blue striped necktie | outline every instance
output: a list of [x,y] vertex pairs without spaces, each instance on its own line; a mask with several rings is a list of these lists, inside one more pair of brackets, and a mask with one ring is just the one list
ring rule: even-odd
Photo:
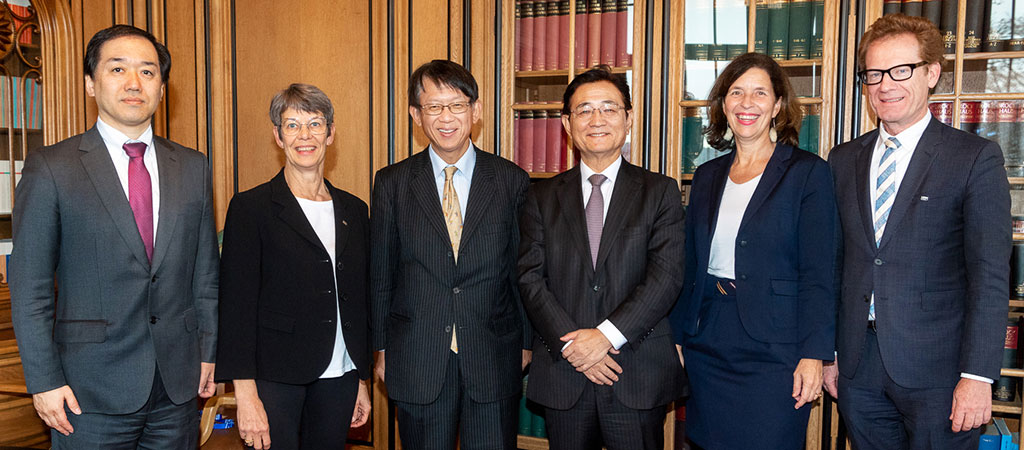
[[[894,137],[890,137],[883,142],[885,149],[878,167],[878,174],[875,187],[876,196],[875,197],[873,221],[874,227],[874,237],[877,247],[880,243],[895,198],[896,191],[895,182],[895,174],[897,157],[895,153],[901,146],[900,142]],[[869,309],[869,320],[875,320],[874,296],[872,293]]]

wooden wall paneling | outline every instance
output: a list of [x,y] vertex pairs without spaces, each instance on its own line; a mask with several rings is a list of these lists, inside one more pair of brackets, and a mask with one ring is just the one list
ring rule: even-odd
[[113,4],[113,19],[115,24],[133,24],[134,14],[133,0],[112,0]]
[[665,174],[677,179],[681,179],[682,153],[682,127],[683,109],[678,102],[684,98],[683,83],[685,68],[684,40],[685,8],[680,5],[673,5],[670,9],[670,38],[668,50],[669,58],[668,79],[662,83],[664,89],[667,89],[667,102],[663,106],[663,112],[666,116],[666,126],[664,132],[667,136],[666,145],[662,150],[666,156],[666,163]]
[[[500,68],[496,67],[495,60],[498,50],[496,36],[495,20],[497,16],[495,0],[479,0],[471,3],[470,24],[463,24],[464,28],[468,27],[472,44],[469,49],[464,50],[469,56],[469,70],[474,74],[479,86],[479,97],[483,107],[483,113],[477,131],[474,135],[474,142],[487,151],[511,155],[502,149],[502,144],[497,138],[499,131],[497,120],[499,102],[496,82],[500,79]],[[502,32],[506,28],[512,28],[512,24],[502,23]],[[501,133],[507,133],[511,130],[500,130]],[[514,0],[502,0],[502,2],[514,2]],[[456,37],[461,41],[462,37]]]
[[[408,100],[407,96],[409,76],[418,66],[435,59],[450,59],[453,44],[449,39],[449,21],[452,17],[449,7],[450,0],[410,0],[406,6],[408,20],[404,29],[409,43],[406,53],[395,53],[398,58],[406,58],[408,62],[407,72],[396,72],[396,77],[401,77],[403,89],[396,91],[396,103],[405,107],[397,114],[404,114],[407,128],[398,128],[406,130],[407,135],[397,134],[396,140],[406,139],[406,135],[411,136],[411,153],[419,152],[429,145],[429,141],[420,128],[415,125],[408,113]],[[396,39],[401,35],[396,26]],[[461,11],[457,18],[461,20]],[[474,139],[479,133],[473,133]],[[454,60],[460,64],[462,60]],[[461,43],[461,33],[458,41]],[[398,97],[404,101],[397,101]]]
[[[463,22],[464,4],[464,0],[446,0],[447,5],[445,9],[448,13],[447,21],[448,35],[448,52],[447,59],[463,65],[463,57],[466,51],[463,47],[463,40],[464,26]],[[414,9],[414,13],[419,12]]]
[[[75,12],[74,23],[80,25],[80,55],[84,56],[86,47],[90,38],[98,31],[114,24],[115,10],[115,0],[72,0]],[[85,129],[90,128],[94,123],[98,114],[94,99],[88,98],[85,102]],[[83,79],[79,77],[78,83],[83,84],[82,95],[85,96]]]
[[[194,92],[194,88],[189,81],[189,68],[194,74],[194,61],[191,65],[187,60],[194,57],[191,52],[191,45],[180,51],[172,49],[167,39],[166,12],[166,5],[164,0],[134,0],[133,7],[133,25],[148,31],[160,42],[167,46],[172,58],[172,74],[168,78],[163,100],[155,112],[152,123],[154,134],[168,138],[168,122],[171,116],[178,115],[170,110],[170,90],[175,89]],[[191,29],[192,14],[187,10],[178,9],[179,13],[184,12],[189,19],[187,23],[176,24],[182,29],[187,30]],[[187,111],[190,120],[194,120],[192,111]],[[174,80],[174,88],[170,80]],[[180,32],[175,28],[175,34]]]
[[[501,53],[500,67],[496,69],[500,82],[500,97],[514,103],[515,72],[510,69],[514,67],[515,57],[514,50]],[[514,161],[513,129],[506,129],[501,132],[500,140],[502,148],[502,156]],[[501,40],[505,48],[515,48],[510,43],[514,44],[514,23],[505,20],[501,32]],[[501,6],[500,17],[515,17],[515,0],[501,0]],[[496,113],[500,115],[501,123],[510,126],[513,122],[513,110],[507,105],[502,105],[501,109]],[[574,26],[575,20],[570,20],[570,26]],[[572,165],[571,154],[568,162]]]
[[392,149],[394,162],[400,161],[412,154],[410,143],[414,140],[410,136],[411,119],[408,113],[409,104],[407,94],[409,76],[412,72],[410,61],[411,45],[409,15],[409,0],[391,0],[392,7],[391,12],[392,33],[389,37],[392,43],[392,78],[393,90],[391,94],[391,100],[394,106],[392,119],[393,123]]
[[205,0],[207,5],[206,16],[209,26],[207,35],[209,50],[207,65],[209,69],[208,80],[210,88],[209,105],[209,139],[214,203],[217,229],[222,230],[229,200],[233,196],[237,182],[235,175],[235,157],[234,94],[233,75],[234,71],[233,56],[232,0]]
[[648,55],[645,55],[646,31],[644,25],[637,26],[636,24],[646,24],[646,17],[649,12],[646,8],[646,1],[640,0],[634,0],[633,53],[632,97],[633,103],[633,123],[631,134],[630,162],[635,165],[641,165],[643,152],[642,141],[643,124],[646,119],[643,109],[643,97],[645,88],[644,69]]
[[[661,118],[665,111],[671,105],[662,105],[660,101],[662,92],[665,88],[662,75],[662,59],[663,43],[662,39],[664,24],[662,19],[665,7],[665,2],[653,2],[653,9],[646,12],[654,17],[653,24],[651,48],[651,53],[644,56],[651,62],[651,83],[641,93],[639,98],[633,98],[634,109],[643,108],[645,98],[643,97],[649,93],[651,101],[649,113],[646,118],[650,127],[650,135],[647,143],[649,154],[649,170],[656,172],[661,171],[661,155],[663,150],[661,146],[661,138],[663,131]],[[637,142],[641,145],[634,145],[638,150],[642,151],[642,142]],[[646,72],[637,70],[634,65],[634,74]],[[640,78],[635,75],[634,78]]]
[[[820,95],[822,99],[819,124],[819,130],[810,130],[819,132],[819,154],[826,159],[830,150],[835,144],[835,121],[836,101],[841,100],[834,98],[829,101],[829,95],[834,95],[837,91],[837,80],[839,75],[836,69],[822,71],[822,82]],[[830,43],[831,48],[823,53],[822,68],[834,68],[838,66],[838,57],[837,50],[839,31],[839,1],[826,2],[824,14],[823,33],[824,43]]]
[[[206,85],[206,73],[204,35],[204,18],[202,14],[197,14],[196,8],[200,13],[205,6],[196,0],[153,0],[151,14],[152,32],[167,46],[172,56],[173,64],[162,108],[158,112],[163,113],[164,121],[157,121],[163,125],[163,136],[188,147],[205,152],[206,142],[205,128]],[[200,125],[205,132],[199,134]]]
[[80,34],[76,32],[74,11],[67,2],[60,0],[38,0],[33,2],[39,17],[41,37],[41,53],[44,85],[42,91],[44,128],[43,133],[44,144],[52,144],[85,130],[85,99],[82,61],[84,49]]
[[373,141],[371,151],[372,164],[371,169],[374,173],[389,164],[391,123],[394,117],[389,117],[389,105],[393,105],[397,116],[398,105],[389,100],[389,85],[395,81],[389,72],[392,68],[393,60],[388,59],[391,42],[388,27],[389,19],[388,0],[369,0],[371,10],[372,50],[372,77],[374,81],[372,91],[373,106],[371,111]]

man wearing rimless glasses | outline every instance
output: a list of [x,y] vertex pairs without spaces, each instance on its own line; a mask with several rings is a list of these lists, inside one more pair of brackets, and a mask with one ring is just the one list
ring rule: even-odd
[[926,19],[896,14],[882,17],[862,37],[858,53],[859,77],[880,127],[830,152],[843,235],[842,283],[837,324],[837,364],[825,367],[825,388],[836,397],[855,449],[977,449],[980,428],[991,416],[991,384],[999,375],[1008,293],[1008,261],[1011,242],[1009,188],[999,145],[940,123],[928,113],[929,90],[939,82],[944,47],[939,31]]

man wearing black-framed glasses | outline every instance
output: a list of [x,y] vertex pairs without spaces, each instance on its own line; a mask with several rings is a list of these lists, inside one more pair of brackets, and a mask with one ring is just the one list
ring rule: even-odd
[[927,19],[896,14],[878,19],[863,36],[858,53],[859,77],[880,127],[830,152],[843,235],[842,286],[837,325],[837,364],[825,368],[825,387],[836,398],[855,449],[973,449],[978,447],[979,430],[991,417],[991,384],[999,375],[1008,293],[1008,260],[1011,242],[1009,188],[999,145],[940,123],[928,113],[928,96],[939,80],[944,49],[940,33]]

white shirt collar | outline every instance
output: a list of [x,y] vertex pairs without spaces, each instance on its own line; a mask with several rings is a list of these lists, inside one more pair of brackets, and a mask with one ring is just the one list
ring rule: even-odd
[[883,124],[879,129],[879,143],[884,143],[885,140],[891,137],[895,137],[899,141],[901,149],[915,149],[923,134],[931,120],[932,116],[930,112],[926,112],[924,117],[900,133],[894,136],[888,133]]
[[[476,156],[475,151],[475,147],[471,141],[468,148],[461,158],[453,165],[457,167],[459,173],[461,173],[469,179],[472,179],[472,174],[475,167]],[[435,178],[439,177],[443,177],[443,170],[450,165],[442,159],[430,145],[428,150],[432,168]]]
[[619,157],[601,172],[596,172],[592,169],[582,160],[580,160],[580,165],[582,181],[588,185],[590,176],[596,173],[600,173],[608,179],[605,183],[615,184],[614,183],[622,163],[622,158]]
[[147,151],[153,147],[153,136],[152,125],[148,126],[144,132],[140,135],[138,139],[131,139],[119,130],[104,122],[101,118],[97,117],[96,124],[96,128],[105,142],[110,146],[115,146],[122,149],[124,143],[133,142],[142,142],[147,144]]

